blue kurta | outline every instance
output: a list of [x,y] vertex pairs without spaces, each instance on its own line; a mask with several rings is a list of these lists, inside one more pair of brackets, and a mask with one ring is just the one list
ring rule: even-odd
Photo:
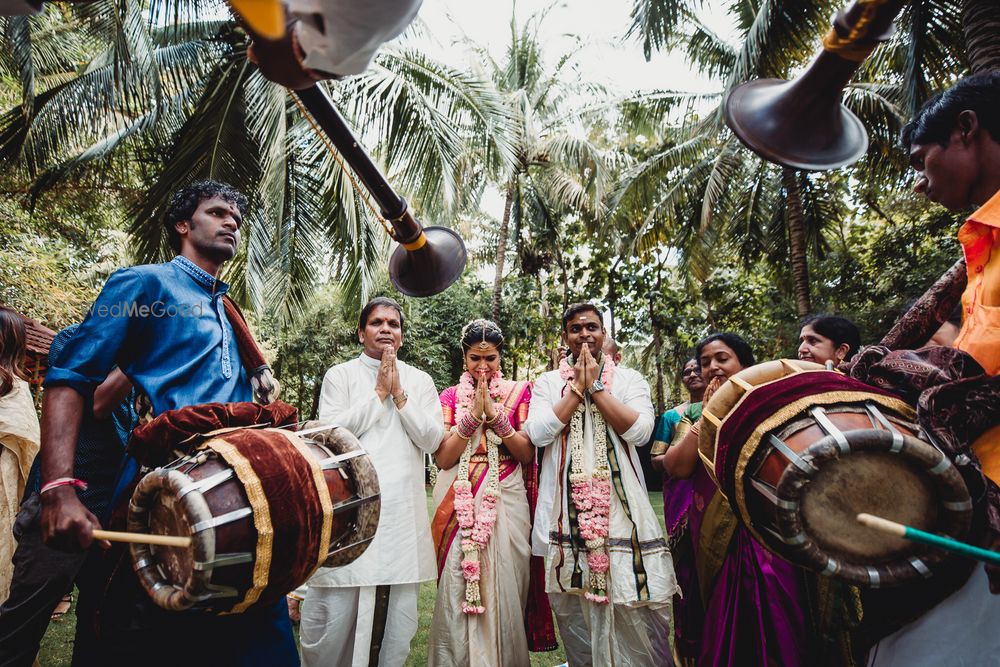
[[252,391],[245,371],[242,366],[232,328],[225,314],[222,298],[229,288],[183,256],[162,264],[137,266],[117,271],[112,275],[75,334],[60,355],[58,365],[49,368],[44,386],[70,386],[88,398],[116,364],[149,398],[155,415],[171,409],[212,402],[252,401]]
[[[180,255],[167,263],[126,268],[113,273],[77,331],[48,372],[44,386],[70,386],[88,399],[116,364],[149,399],[155,415],[177,408],[207,403],[252,401],[252,392],[222,300],[229,287]],[[150,665],[238,665],[242,667],[299,665],[299,659],[284,600],[268,609],[256,609],[240,615],[220,616],[199,612],[171,612],[158,608],[144,595],[134,608],[105,610],[100,647],[102,664],[134,664],[138,660]]]

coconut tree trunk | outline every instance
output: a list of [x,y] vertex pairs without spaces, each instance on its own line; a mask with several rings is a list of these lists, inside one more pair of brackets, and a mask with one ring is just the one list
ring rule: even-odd
[[565,263],[565,259],[559,247],[555,247],[555,257],[560,271],[562,296],[562,309],[564,313],[569,308],[569,282],[567,268]]
[[650,318],[653,335],[655,361],[656,387],[656,415],[662,414],[665,410],[664,384],[662,358],[662,342],[661,321],[655,307],[656,295],[662,294],[662,263],[657,270],[656,291],[655,295],[651,294],[649,299],[650,305]]
[[789,238],[791,269],[794,293],[799,317],[806,317],[811,311],[811,306],[809,292],[809,279],[807,257],[807,248],[801,186],[797,172],[793,169],[785,167],[782,171],[782,180],[787,200],[787,212],[786,223],[788,228]]
[[962,0],[962,22],[967,54],[973,72],[979,72],[1000,69],[1000,3],[995,0]]
[[665,410],[664,388],[662,362],[661,356],[662,348],[662,337],[660,329],[654,322],[653,327],[653,338],[655,361],[656,387],[656,415],[662,414]]
[[499,321],[500,315],[502,296],[503,273],[508,240],[510,216],[516,185],[516,176],[509,181],[507,189],[503,216],[499,231],[496,253],[495,268],[495,278],[492,303],[492,316],[494,321]]
[[608,298],[611,332],[611,338],[617,341],[617,322],[616,320],[618,299],[617,284],[617,269],[622,257],[618,257],[609,269],[608,276]]

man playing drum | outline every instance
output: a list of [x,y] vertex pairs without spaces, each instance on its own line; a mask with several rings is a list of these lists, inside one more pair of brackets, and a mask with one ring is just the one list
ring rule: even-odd
[[525,431],[543,456],[532,542],[533,555],[548,556],[547,591],[571,665],[666,665],[672,662],[669,643],[669,607],[677,588],[671,556],[649,500],[636,448],[648,444],[655,421],[648,383],[634,370],[616,367],[612,359],[601,351],[606,336],[599,310],[589,302],[570,305],[563,317],[563,340],[571,355],[560,362],[560,369],[543,374],[535,385]]
[[[74,454],[84,406],[116,363],[137,388],[147,395],[155,416],[167,410],[211,402],[252,401],[251,377],[243,365],[233,323],[228,319],[222,299],[229,287],[218,278],[223,265],[235,256],[240,240],[240,226],[247,207],[246,197],[228,185],[202,180],[177,191],[165,214],[164,222],[170,245],[179,254],[167,263],[131,267],[114,273],[46,379],[42,431],[42,531],[47,545],[67,550],[89,549],[99,522],[81,503],[76,493],[86,480],[75,479]],[[198,613],[169,612],[155,606],[132,579],[127,587],[136,594],[102,613],[101,665],[138,664],[196,664],[297,665],[299,661],[284,602],[258,611],[225,617]]]
[[321,570],[311,579],[302,609],[301,632],[303,663],[326,667],[361,665],[401,666],[408,657],[410,642],[417,629],[417,602],[420,582],[436,579],[436,568],[424,483],[424,453],[435,453],[443,438],[443,417],[436,387],[428,374],[396,359],[403,342],[403,311],[397,302],[380,296],[363,307],[356,332],[364,350],[358,358],[330,368],[323,381],[319,410],[320,419],[340,425],[356,435],[376,466],[381,492],[381,513],[376,534],[368,549],[349,566]]
[[[1000,101],[1000,72],[992,71],[964,78],[949,89],[929,99],[902,131],[902,144],[909,152],[911,167],[918,173],[913,190],[955,212],[979,207],[967,220],[958,233],[968,264],[968,286],[962,298],[964,308],[963,323],[955,347],[971,354],[991,376],[1000,374],[1000,232],[1000,117],[996,111]],[[998,476],[995,470],[992,476],[995,482]]]
[[[967,262],[968,284],[962,298],[963,322],[953,346],[972,355],[991,377],[1000,374],[1000,115],[1000,72],[992,71],[963,78],[951,88],[930,98],[902,131],[901,143],[909,153],[911,167],[918,173],[913,190],[955,212],[977,207],[958,232]],[[879,642],[870,655],[869,666],[886,667],[920,664],[985,664],[1000,654],[1000,636],[995,632],[1000,622],[1000,598],[988,594],[982,565],[977,567],[967,583],[920,618]],[[985,473],[994,482],[1000,482],[1000,427],[993,427],[972,445]],[[1000,592],[1000,577],[990,576],[993,592]]]

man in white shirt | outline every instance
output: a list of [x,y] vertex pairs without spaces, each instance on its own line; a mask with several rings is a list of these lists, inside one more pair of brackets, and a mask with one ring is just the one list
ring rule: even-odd
[[672,664],[669,643],[669,612],[671,599],[677,588],[670,554],[648,497],[636,447],[647,445],[655,422],[648,383],[636,371],[615,366],[613,359],[601,353],[605,335],[600,312],[590,303],[571,304],[563,317],[563,341],[570,353],[557,370],[543,374],[535,384],[525,431],[543,458],[532,539],[533,555],[547,556],[547,590],[570,665],[632,666]]
[[434,453],[443,438],[443,417],[436,388],[429,375],[395,358],[403,339],[403,313],[397,302],[380,296],[363,308],[357,334],[364,350],[358,358],[333,367],[325,375],[319,407],[319,419],[344,427],[356,435],[376,467],[381,494],[381,511],[377,532],[365,552],[351,564],[337,568],[321,568],[312,578],[302,607],[300,636],[304,666],[330,667],[360,665],[400,667],[407,659],[411,640],[417,629],[417,601],[420,582],[435,579],[436,571],[424,484],[424,453]]

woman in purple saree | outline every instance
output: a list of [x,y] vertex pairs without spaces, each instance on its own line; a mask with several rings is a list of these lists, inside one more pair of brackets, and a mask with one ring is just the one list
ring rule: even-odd
[[[698,590],[683,592],[701,599],[686,601],[676,612],[687,617],[675,618],[678,629],[700,630],[700,637],[684,637],[678,644],[678,652],[697,643],[697,655],[679,655],[684,663],[704,667],[733,667],[739,665],[790,667],[813,665],[823,662],[813,647],[808,606],[808,594],[804,572],[772,554],[754,540],[737,519],[698,457],[697,444],[700,422],[696,422],[684,437],[670,447],[664,457],[665,468],[670,477],[690,480],[690,500],[686,508],[686,522]],[[751,347],[741,338],[732,333],[711,334],[697,344],[696,353],[703,377],[708,384],[705,400],[730,376],[755,363]],[[675,518],[674,525],[681,525],[684,516]],[[671,505],[678,506],[680,499],[671,499]],[[691,617],[703,613],[701,619]]]

